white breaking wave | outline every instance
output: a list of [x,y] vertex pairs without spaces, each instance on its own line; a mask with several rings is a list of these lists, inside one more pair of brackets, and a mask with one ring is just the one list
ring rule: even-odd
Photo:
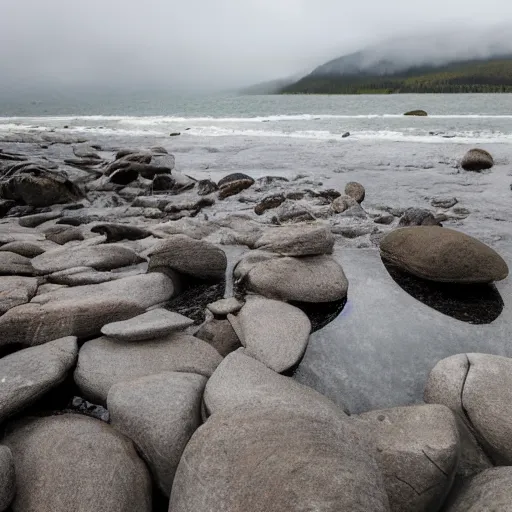
[[[115,116],[99,115],[77,116],[53,116],[31,117],[0,117],[0,123],[28,123],[32,124],[59,123],[99,122],[153,126],[177,123],[205,123],[209,122],[222,123],[257,123],[299,121],[331,120],[342,119],[364,119],[393,118],[411,122],[411,117],[400,114],[360,114],[356,115],[344,114],[285,114],[281,115],[275,115],[247,117],[220,117],[206,116],[202,117],[166,116]],[[434,114],[424,118],[414,118],[421,122],[426,119],[512,119],[512,115],[476,114],[456,114],[438,115]]]

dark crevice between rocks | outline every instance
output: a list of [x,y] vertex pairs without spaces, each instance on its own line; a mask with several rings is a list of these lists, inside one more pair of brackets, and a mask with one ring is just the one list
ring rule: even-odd
[[211,303],[224,298],[226,284],[225,280],[219,282],[188,277],[182,278],[182,289],[180,293],[165,304],[166,309],[179,313],[192,319],[197,326],[205,321],[206,306]]
[[478,447],[485,455],[489,460],[493,466],[497,466],[497,463],[489,452],[490,451],[485,449],[485,444],[484,442],[474,427],[473,423],[465,406],[464,405],[463,398],[465,387],[471,368],[471,363],[469,358],[467,354],[465,354],[468,364],[466,373],[461,387],[460,400],[461,410],[464,416],[465,422],[471,435],[472,435]]
[[382,259],[384,265],[392,278],[403,290],[416,299],[430,307],[446,315],[461,321],[476,325],[489,324],[496,320],[502,312],[504,307],[503,299],[495,286],[491,284],[464,284],[442,283],[431,281],[417,277],[400,269],[389,261]]

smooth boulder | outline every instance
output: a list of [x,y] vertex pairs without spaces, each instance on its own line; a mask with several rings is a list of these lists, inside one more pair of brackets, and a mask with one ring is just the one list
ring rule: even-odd
[[2,276],[0,279],[0,316],[12,308],[19,305],[25,304],[33,298],[38,288],[37,278],[16,276]]
[[478,445],[495,465],[512,465],[512,439],[511,435],[512,415],[512,359],[503,357],[483,354],[468,353],[450,357],[439,362],[430,373],[425,389],[425,401],[429,403],[438,403],[446,405],[457,413],[476,440]]
[[134,442],[148,465],[160,489],[166,496],[170,496],[174,476],[184,449],[190,438],[201,423],[201,398],[207,379],[203,376],[189,373],[167,372],[116,384],[109,390],[107,404],[111,419],[111,424]]
[[450,409],[441,405],[421,405],[378,410],[351,417],[355,425],[367,438],[373,454],[384,475],[386,488],[389,498],[391,512],[434,512],[440,509],[451,488],[455,475],[459,458],[459,436],[454,415]]
[[34,273],[34,269],[31,264],[31,260],[18,254],[6,251],[0,251],[0,275],[25,276],[32,276]]
[[243,280],[248,290],[266,297],[284,301],[315,302],[319,303],[337,301],[346,297],[348,288],[348,282],[341,266],[330,256],[313,256],[300,258],[285,257],[269,259],[256,264],[249,270]]
[[13,353],[0,359],[0,373],[2,381],[0,387],[0,423],[10,416],[20,411],[33,403],[50,390],[60,384],[74,365],[78,354],[77,339],[73,337],[67,337],[43,344],[43,345],[22,350]]
[[91,267],[97,270],[110,270],[121,267],[133,265],[145,260],[130,249],[121,245],[109,244],[103,244],[94,246],[84,247],[65,248],[48,251],[36,257],[31,260],[32,265],[38,272],[47,274],[76,267]]
[[477,283],[488,283],[505,279],[508,275],[508,267],[505,261],[491,248],[478,240],[463,233],[451,229],[434,226],[417,227],[398,229],[393,231],[383,238],[380,244],[380,250],[382,258],[404,270],[418,277],[434,281],[443,282],[476,284]]
[[327,398],[314,390],[299,383],[295,380],[277,373],[247,354],[246,349],[239,349],[225,357],[207,382],[203,398],[207,414],[213,414],[243,407],[249,406],[255,409],[259,407],[273,408],[277,411],[288,408],[297,411],[311,412],[316,417],[345,417],[344,411]]
[[218,182],[219,194],[219,199],[224,199],[233,195],[237,194],[242,191],[250,187],[254,184],[254,179],[249,176],[242,173],[233,173],[223,178]]
[[241,341],[248,354],[278,373],[283,372],[295,365],[301,358],[306,348],[311,330],[311,324],[307,316],[299,309],[286,303],[261,297],[250,295],[246,297],[246,302],[237,316],[242,334]]
[[183,330],[193,324],[193,320],[177,313],[160,308],[157,308],[140,315],[127,320],[106,324],[101,330],[103,335],[122,341],[140,341],[158,338],[165,336],[177,331]]
[[156,271],[160,268],[169,268],[179,273],[202,279],[212,279],[223,280],[225,277],[225,273],[227,265],[227,259],[223,250],[208,242],[194,239],[185,235],[173,235],[158,243],[153,247],[149,253],[150,258],[149,263],[149,271]]
[[351,197],[358,203],[362,203],[365,198],[365,189],[363,185],[357,182],[349,182],[345,187],[344,191],[347,196]]
[[346,420],[337,418],[316,418],[312,413],[249,407],[216,413],[193,435],[184,452],[175,476],[168,512],[207,512],[223,510],[231,512],[280,512],[299,511],[338,512],[344,510],[355,512],[388,512],[388,499],[383,485],[382,476],[374,460],[359,446]]
[[467,152],[463,158],[461,162],[461,166],[464,170],[473,171],[479,171],[489,169],[493,167],[494,163],[493,157],[490,153],[485,150],[476,148],[478,149],[472,149]]
[[178,372],[195,373],[207,377],[211,375],[222,359],[218,352],[212,347],[203,341],[195,337],[179,333],[165,338],[135,343],[119,341],[105,337],[98,338],[87,342],[83,345],[79,353],[78,364],[74,374],[75,380],[82,392],[83,396],[94,403],[105,404],[110,387],[117,383],[163,372]]
[[151,482],[148,470],[137,454],[131,442],[106,423],[77,414],[64,414],[40,418],[28,418],[8,425],[7,434],[3,442],[11,449],[15,464],[17,491],[12,507],[13,512],[151,512]]
[[307,223],[294,225],[270,228],[263,232],[262,236],[258,239],[254,247],[261,250],[274,252],[286,256],[310,256],[326,254],[332,254],[334,245],[334,237],[329,226],[322,223]]
[[88,338],[99,335],[102,327],[111,322],[125,320],[141,314],[149,307],[164,302],[173,296],[174,290],[173,282],[165,275],[157,273],[129,277],[95,285],[77,286],[69,288],[63,287],[35,296],[30,303],[14,307],[0,317],[0,345],[19,344],[23,346],[33,346],[62,337],[73,335],[79,338]]

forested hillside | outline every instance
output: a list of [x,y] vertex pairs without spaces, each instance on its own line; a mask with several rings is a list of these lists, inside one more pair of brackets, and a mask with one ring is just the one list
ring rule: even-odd
[[455,93],[512,92],[512,55],[511,57],[454,63],[435,68],[431,67],[414,68],[394,74],[380,75],[373,75],[364,73],[341,75],[327,75],[311,74],[293,84],[282,89],[281,93],[326,94],[380,94],[403,93]]

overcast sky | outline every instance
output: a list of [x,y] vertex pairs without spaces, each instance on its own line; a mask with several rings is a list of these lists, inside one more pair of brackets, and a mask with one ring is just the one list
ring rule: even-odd
[[[413,0],[376,0],[354,1],[329,0],[7,0],[0,0],[0,85],[64,84],[161,85],[187,86],[192,84],[210,88],[243,85],[305,72],[328,60],[383,40],[422,31],[454,30],[471,38],[472,32],[466,27],[475,26],[485,29],[496,24],[512,23],[512,2],[507,0],[432,0],[421,2]],[[506,40],[511,41],[510,32],[506,31]],[[461,48],[467,43],[462,39]]]

